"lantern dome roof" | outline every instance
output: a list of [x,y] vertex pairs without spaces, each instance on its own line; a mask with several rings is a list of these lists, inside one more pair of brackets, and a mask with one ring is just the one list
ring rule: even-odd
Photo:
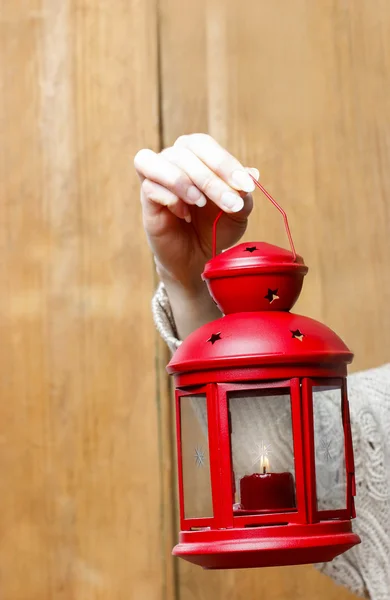
[[306,274],[308,269],[302,257],[298,255],[294,258],[291,251],[266,242],[245,242],[237,245],[222,252],[214,257],[206,263],[203,275],[205,279],[212,279],[221,276],[229,276],[233,277],[240,273],[251,271],[253,274],[259,272],[263,273],[267,270],[273,272],[277,271],[282,272],[295,272]]
[[346,365],[352,361],[353,355],[346,345],[330,328],[311,318],[287,312],[264,311],[229,314],[219,319],[204,325],[192,333],[179,347],[167,367],[169,374],[191,372],[201,370],[248,366],[299,365],[327,364]]

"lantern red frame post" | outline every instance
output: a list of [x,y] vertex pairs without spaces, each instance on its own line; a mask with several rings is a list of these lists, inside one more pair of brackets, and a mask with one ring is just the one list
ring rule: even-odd
[[[302,400],[303,410],[307,424],[305,432],[305,445],[307,450],[305,454],[306,471],[308,474],[307,486],[308,494],[308,506],[309,522],[313,523],[333,519],[350,519],[355,517],[354,510],[354,503],[353,498],[356,492],[354,481],[355,479],[352,437],[350,433],[349,410],[349,406],[347,394],[347,387],[345,379],[322,379],[304,378],[302,381]],[[318,511],[316,489],[316,472],[314,442],[314,436],[310,434],[314,430],[313,407],[313,388],[319,386],[336,386],[341,392],[342,402],[341,407],[343,423],[346,478],[346,488],[345,509],[324,510]]]

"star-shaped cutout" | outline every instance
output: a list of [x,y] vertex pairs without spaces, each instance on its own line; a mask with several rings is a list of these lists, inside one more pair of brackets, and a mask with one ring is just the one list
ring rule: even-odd
[[246,246],[245,251],[252,253],[257,250],[257,247],[256,246],[250,246],[252,247],[247,247]]
[[221,334],[219,333],[213,333],[209,339],[208,338],[207,342],[210,342],[213,346],[215,342],[221,340]]
[[269,301],[271,305],[273,301],[279,299],[278,293],[278,289],[273,290],[269,288],[268,287],[268,291],[264,298],[268,300],[270,300]]
[[302,342],[303,340],[304,334],[298,329],[294,330],[291,330],[292,336],[293,339],[297,339]]

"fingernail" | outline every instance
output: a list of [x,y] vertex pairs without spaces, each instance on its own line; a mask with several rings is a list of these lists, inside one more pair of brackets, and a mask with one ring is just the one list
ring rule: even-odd
[[189,214],[185,216],[184,219],[187,223],[191,223],[191,221],[192,219],[190,214]]
[[231,180],[232,184],[239,189],[248,193],[254,191],[255,185],[249,174],[246,171],[237,170],[232,173]]
[[248,172],[258,181],[260,177],[260,173],[258,169],[256,168],[247,168]]
[[243,209],[244,203],[243,199],[239,196],[233,193],[229,192],[225,192],[221,198],[222,208],[226,208],[232,212],[238,212]]
[[201,208],[205,206],[207,202],[205,197],[203,195],[200,199],[195,202],[196,206],[200,208]]
[[187,197],[190,201],[195,203],[200,200],[203,196],[202,192],[195,186],[190,186],[187,191]]

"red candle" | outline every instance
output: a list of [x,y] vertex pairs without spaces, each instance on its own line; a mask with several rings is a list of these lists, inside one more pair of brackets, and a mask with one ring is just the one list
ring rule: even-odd
[[295,508],[295,504],[294,481],[291,473],[286,472],[284,473],[267,473],[263,474],[257,473],[243,477],[240,481],[241,505],[241,509],[246,510],[263,510],[288,509]]
[[268,460],[263,462],[263,473],[255,473],[251,475],[244,476],[240,481],[241,510],[288,510],[296,507],[295,498],[294,480],[292,474],[288,472],[278,473],[267,473],[265,464],[269,464]]

